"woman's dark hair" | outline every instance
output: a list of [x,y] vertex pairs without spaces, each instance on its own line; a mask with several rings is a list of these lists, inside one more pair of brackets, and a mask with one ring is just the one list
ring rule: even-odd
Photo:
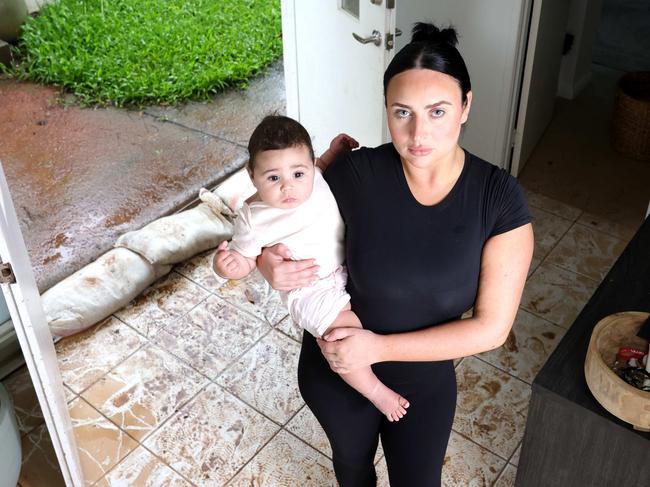
[[432,24],[424,23],[416,23],[413,28],[411,42],[401,49],[394,57],[384,73],[384,98],[390,80],[397,74],[410,69],[428,69],[446,74],[457,80],[461,88],[463,105],[467,99],[467,94],[471,89],[470,78],[464,61],[456,47],[458,41],[455,29],[451,26],[442,30]]
[[307,147],[312,161],[314,157],[313,149],[310,136],[304,127],[298,122],[288,117],[279,115],[269,115],[264,118],[254,130],[250,138],[248,145],[249,158],[248,167],[251,171],[254,171],[255,163],[255,158],[258,153],[269,150],[279,150],[292,147],[303,146]]

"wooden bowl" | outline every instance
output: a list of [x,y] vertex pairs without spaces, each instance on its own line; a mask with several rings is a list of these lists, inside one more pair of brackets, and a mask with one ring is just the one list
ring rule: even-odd
[[588,387],[599,403],[608,411],[620,419],[633,425],[635,429],[643,431],[650,431],[650,392],[643,391],[628,384],[619,377],[611,370],[611,366],[614,362],[619,348],[626,346],[648,351],[648,342],[636,336],[641,325],[647,318],[649,314],[642,312],[623,312],[608,316],[599,321],[592,333],[585,361],[585,376]]

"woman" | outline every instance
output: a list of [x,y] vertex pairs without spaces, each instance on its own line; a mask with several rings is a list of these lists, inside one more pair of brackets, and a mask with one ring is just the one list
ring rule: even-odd
[[[516,180],[507,173],[463,150],[458,144],[461,127],[468,117],[473,96],[465,63],[455,47],[457,40],[453,29],[440,30],[429,24],[416,24],[411,41],[394,58],[384,74],[384,91],[391,142],[373,149],[362,148],[334,162],[325,173],[346,225],[346,260],[349,278],[347,289],[364,329],[338,328],[318,342],[308,334],[304,334],[298,374],[301,393],[331,441],[336,478],[343,487],[373,486],[376,482],[373,460],[380,435],[392,487],[440,486],[441,470],[455,412],[456,388],[453,359],[495,349],[505,342],[517,311],[533,251],[533,236],[526,201]],[[411,402],[410,410],[399,422],[389,423],[368,401],[345,384],[338,375],[370,364],[380,380]],[[262,272],[276,289],[291,289],[307,285],[316,273],[312,261],[289,262],[286,248],[276,247],[266,250],[259,262]],[[473,317],[461,319],[462,313],[474,306]]]

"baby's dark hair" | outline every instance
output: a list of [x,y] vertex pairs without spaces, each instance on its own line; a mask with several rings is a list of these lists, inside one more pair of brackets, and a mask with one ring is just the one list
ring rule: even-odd
[[471,89],[470,78],[464,61],[456,47],[458,40],[456,30],[452,27],[441,29],[430,23],[416,23],[413,28],[411,42],[402,48],[394,57],[385,71],[383,80],[385,97],[389,81],[398,74],[406,70],[419,68],[428,69],[446,74],[457,80],[461,89],[463,104],[467,99],[467,94]]
[[248,144],[249,159],[248,163],[248,167],[253,173],[255,166],[255,158],[261,152],[271,150],[277,150],[286,149],[291,147],[304,146],[308,149],[311,159],[314,160],[314,154],[310,136],[305,128],[297,121],[288,117],[279,115],[269,115],[264,118],[253,131]]

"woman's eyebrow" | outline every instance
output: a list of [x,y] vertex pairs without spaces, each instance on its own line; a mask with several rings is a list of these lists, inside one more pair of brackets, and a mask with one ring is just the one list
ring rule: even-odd
[[[452,105],[452,103],[445,100],[442,100],[435,103],[424,106],[428,109],[431,108],[435,108],[442,105]],[[393,107],[397,107],[411,109],[411,106],[404,104],[396,102],[391,105]]]

